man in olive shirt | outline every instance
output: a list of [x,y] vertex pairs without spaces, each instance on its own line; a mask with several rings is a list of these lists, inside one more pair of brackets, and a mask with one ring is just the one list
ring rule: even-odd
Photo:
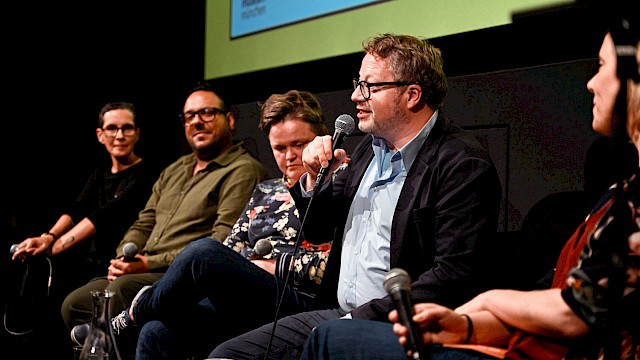
[[[225,239],[249,199],[256,184],[267,176],[263,166],[249,154],[241,143],[232,140],[236,119],[221,96],[208,83],[201,83],[189,92],[180,118],[184,126],[186,138],[193,152],[180,158],[165,169],[154,184],[151,197],[123,238],[109,267],[106,277],[97,278],[70,293],[65,300],[61,310],[66,326],[71,330],[75,325],[90,322],[92,315],[92,301],[91,290],[109,289],[114,293],[111,303],[111,314],[117,314],[129,306],[137,292],[145,285],[150,285],[161,277],[166,269],[178,254],[191,241],[207,237],[221,241]],[[135,244],[139,250],[133,261],[124,258],[123,247],[129,243]]]

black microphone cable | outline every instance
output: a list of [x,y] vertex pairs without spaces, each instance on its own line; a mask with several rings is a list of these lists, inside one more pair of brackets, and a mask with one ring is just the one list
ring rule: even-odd
[[[320,190],[325,176],[325,172],[329,171],[335,159],[332,153],[332,158],[326,168],[321,168],[316,178],[316,182],[311,192],[311,196],[308,205],[302,218],[300,228],[293,251],[292,259],[289,264],[286,276],[284,280],[283,290],[278,299],[273,324],[264,358],[266,360],[268,356],[273,341],[281,306],[283,302],[293,269],[295,261],[295,257],[300,247],[302,235],[307,216],[313,200]],[[332,152],[341,146],[347,135],[351,134],[355,128],[355,120],[349,114],[341,114],[334,123],[335,129],[332,141]],[[278,283],[276,277],[276,289],[278,289]],[[290,290],[294,291],[293,286]],[[332,176],[333,174],[328,175]]]
[[[270,349],[272,345],[273,339],[277,325],[280,309],[283,302],[293,269],[295,261],[295,257],[300,247],[302,236],[303,231],[309,209],[314,198],[314,195],[310,199],[301,222],[300,230],[297,237],[292,254],[292,258],[289,264],[286,275],[284,280],[283,289],[278,298],[276,308],[272,329],[269,338],[269,342],[265,351],[264,359],[267,360]],[[277,275],[276,278],[276,290],[278,293],[278,286]],[[293,288],[290,290],[294,291]],[[279,296],[276,294],[277,298]]]
[[[3,324],[5,331],[11,335],[20,336],[25,335],[31,333],[34,329],[33,327],[27,330],[23,331],[16,331],[10,330],[7,324],[7,317],[9,305],[9,299],[5,303],[3,318]],[[49,273],[47,283],[46,293],[46,297],[49,297],[52,280],[53,269],[51,260],[46,256],[43,257],[47,261]],[[30,263],[31,259],[27,259],[26,261],[22,284],[20,294],[24,294],[26,285],[30,270]],[[10,253],[16,252],[14,246],[18,244],[14,244],[11,248]]]

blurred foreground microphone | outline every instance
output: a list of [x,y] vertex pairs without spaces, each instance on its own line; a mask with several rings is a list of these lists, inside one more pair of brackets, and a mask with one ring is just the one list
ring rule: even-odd
[[392,268],[384,279],[384,288],[392,297],[399,315],[400,321],[408,330],[407,341],[404,348],[412,352],[410,359],[420,359],[419,352],[422,346],[422,335],[419,329],[412,319],[414,313],[410,298],[411,278],[405,270],[398,268]]
[[123,247],[123,252],[124,256],[123,261],[126,262],[136,262],[141,260],[135,257],[135,256],[138,252],[138,250],[137,245],[131,242],[127,242]]
[[12,244],[10,248],[10,255],[13,256],[13,255],[18,249],[19,244]]
[[334,133],[332,137],[333,141],[332,148],[332,158],[329,162],[328,166],[321,168],[317,176],[315,185],[312,192],[312,196],[315,196],[321,187],[323,180],[324,182],[325,173],[328,172],[334,162],[333,153],[337,149],[341,147],[347,135],[351,134],[355,128],[355,120],[350,115],[346,114],[341,114],[335,121],[335,129]]
[[263,258],[271,253],[273,249],[273,246],[271,242],[267,239],[261,239],[256,242],[256,243],[253,249],[253,253],[250,257],[250,261],[251,260],[263,259]]

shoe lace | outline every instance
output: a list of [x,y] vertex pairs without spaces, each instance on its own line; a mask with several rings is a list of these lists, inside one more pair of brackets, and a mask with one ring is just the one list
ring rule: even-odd
[[111,319],[111,323],[112,327],[116,334],[117,335],[128,326],[127,315],[125,311],[124,311],[119,314],[113,318]]

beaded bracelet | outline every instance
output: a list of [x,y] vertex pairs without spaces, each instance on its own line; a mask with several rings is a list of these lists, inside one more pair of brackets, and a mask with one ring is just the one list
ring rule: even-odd
[[462,317],[466,318],[468,325],[468,329],[466,338],[463,343],[464,344],[468,344],[472,337],[473,332],[474,328],[473,327],[473,323],[470,317],[466,314],[461,314]]

